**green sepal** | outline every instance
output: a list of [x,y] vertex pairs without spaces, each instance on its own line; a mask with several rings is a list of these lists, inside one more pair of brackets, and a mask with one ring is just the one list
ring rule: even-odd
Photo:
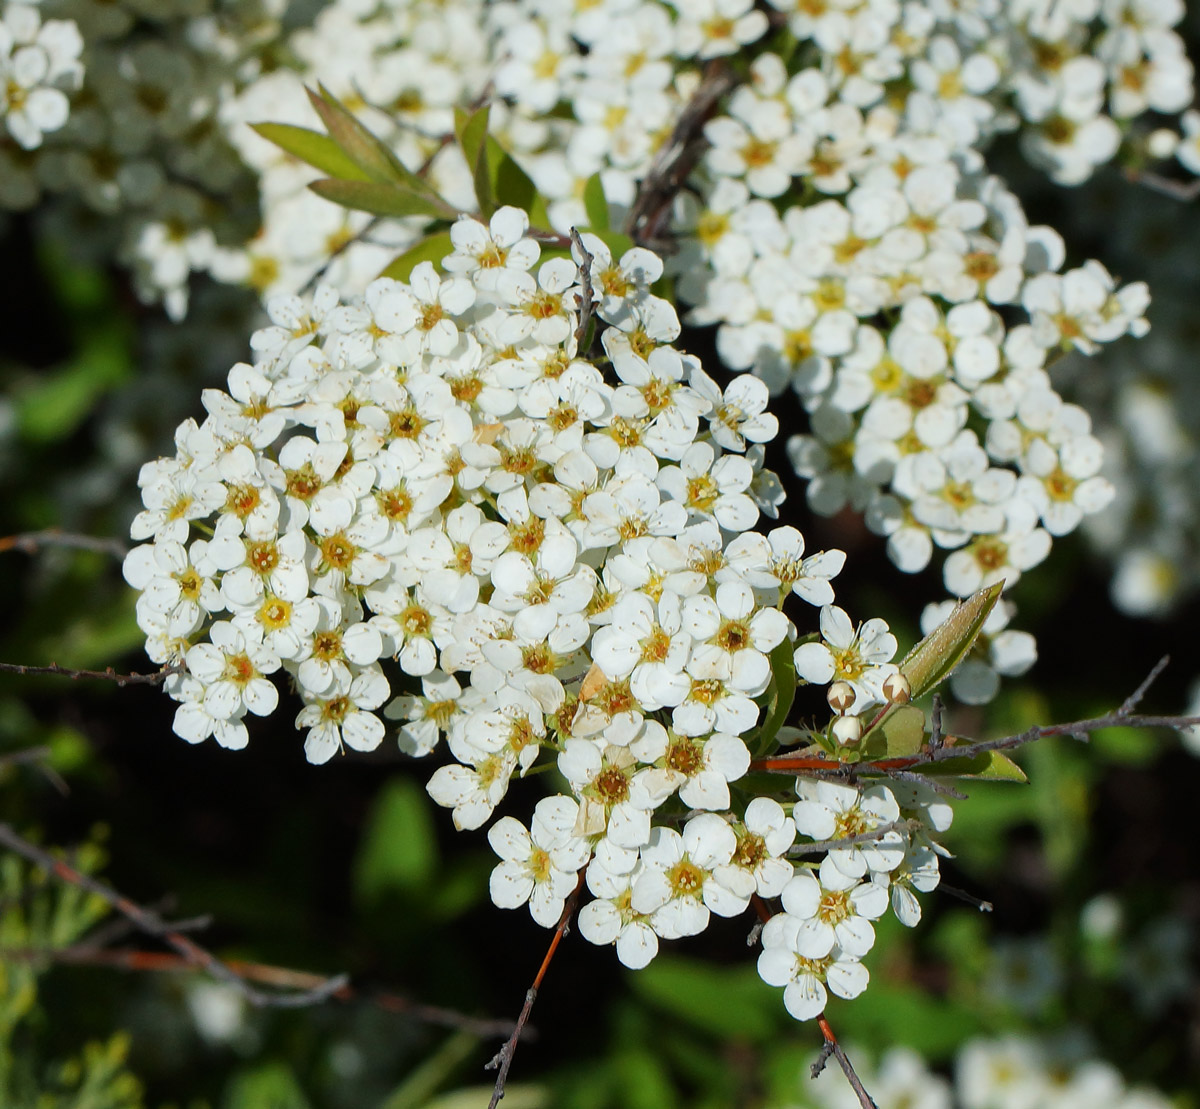
[[900,672],[908,679],[911,689],[911,699],[915,700],[934,688],[949,675],[968,652],[977,638],[985,621],[1001,595],[1004,582],[999,582],[982,590],[960,603],[944,622],[916,645],[899,665]]
[[999,751],[987,751],[974,754],[965,753],[962,757],[948,758],[915,768],[920,774],[932,777],[963,777],[1028,783],[1027,775],[1011,758]]
[[328,135],[307,128],[286,124],[265,122],[250,125],[254,131],[290,155],[318,169],[332,177],[350,180],[371,180],[370,176]]
[[766,718],[759,732],[757,751],[759,757],[764,756],[786,720],[794,701],[796,685],[796,678],[793,656],[794,646],[785,639],[770,652],[769,657],[772,677],[770,698]]
[[401,281],[408,281],[415,266],[423,261],[431,261],[439,272],[443,272],[442,261],[454,249],[449,230],[444,230],[426,236],[411,247],[397,256],[379,275]]
[[455,219],[458,214],[456,210],[438,198],[394,184],[377,181],[352,181],[328,178],[312,182],[308,187],[318,195],[347,208],[368,212],[374,215],[392,217],[423,216],[441,219]]
[[610,230],[609,208],[600,174],[596,173],[589,178],[584,189],[583,198],[588,224],[588,229],[597,234]]
[[405,167],[386,145],[366,128],[346,107],[323,86],[319,86],[319,93],[307,88],[310,100],[333,140],[344,153],[371,181],[401,185],[431,197],[435,195],[428,185]]

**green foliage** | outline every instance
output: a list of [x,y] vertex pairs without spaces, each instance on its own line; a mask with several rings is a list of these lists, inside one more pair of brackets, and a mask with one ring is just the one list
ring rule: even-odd
[[758,752],[760,756],[768,752],[780,729],[785,722],[793,704],[797,683],[794,661],[794,645],[785,639],[770,652],[771,678],[767,714],[759,734]]
[[379,275],[401,281],[407,281],[413,270],[420,262],[427,261],[432,262],[440,271],[443,258],[452,252],[453,246],[449,230],[443,230],[429,235],[420,240],[412,247],[398,255]]
[[[108,912],[103,899],[42,873],[11,854],[0,855],[0,1104],[7,1109],[142,1109],[142,1084],[125,1068],[130,1038],[121,1032],[104,1041],[86,1043],[79,1054],[57,1061],[45,1061],[39,1050],[37,1031],[42,1019],[38,1008],[38,979],[51,966],[51,952],[73,945]],[[85,873],[96,871],[103,858],[95,844],[86,844],[72,855],[72,866]]]
[[230,1084],[222,1104],[222,1109],[311,1109],[311,1104],[302,1091],[294,1073],[287,1064],[277,1061],[271,1061],[242,1071],[236,1075]]
[[958,605],[942,624],[917,644],[899,665],[900,672],[910,681],[912,699],[916,700],[931,691],[947,677],[970,650],[981,631],[984,623],[1000,596],[1003,586],[1001,582],[981,590]]
[[371,176],[354,161],[331,136],[299,126],[267,122],[251,125],[253,130],[291,155],[333,177],[349,180],[372,180]]
[[698,1028],[717,1036],[762,1042],[774,1034],[787,1018],[781,1012],[777,994],[759,978],[753,964],[734,967],[722,967],[701,961],[665,953],[659,955],[649,966],[629,977],[629,983],[635,993],[658,1008]]
[[384,787],[368,820],[355,868],[354,881],[356,896],[367,902],[376,901],[389,892],[415,894],[431,883],[439,864],[430,801],[425,791],[414,778],[397,777]]

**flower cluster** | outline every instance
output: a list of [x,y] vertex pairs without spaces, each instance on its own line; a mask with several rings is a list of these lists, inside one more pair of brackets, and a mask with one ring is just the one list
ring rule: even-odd
[[[1009,1109],[1017,1105],[1051,1109],[1070,1109],[1084,1103],[1097,1109],[1166,1109],[1173,1102],[1160,1091],[1142,1086],[1129,1086],[1116,1068],[1091,1055],[1068,1035],[1053,1043],[1012,1035],[999,1038],[978,1038],[968,1041],[957,1053],[951,1082],[931,1070],[920,1056],[908,1048],[895,1047],[886,1051],[875,1066],[861,1064],[862,1051],[852,1048],[859,1073],[879,1105],[908,1105],[918,1109]],[[805,1081],[795,1105],[823,1109],[852,1109],[861,1103],[853,1092],[830,1067],[813,1082]]]
[[70,109],[68,94],[80,85],[84,70],[80,60],[83,44],[78,28],[72,20],[51,19],[43,22],[37,7],[20,0],[7,0],[0,14],[0,118],[12,139],[24,150],[33,150],[42,144],[44,133],[58,131],[66,124]]
[[[137,41],[120,41],[145,4],[58,0],[51,9],[82,29],[87,79],[72,119],[34,159],[0,150],[0,204],[27,207],[44,187],[78,196],[116,229],[139,294],[183,315],[193,272],[269,294],[298,291],[320,276],[344,295],[359,294],[396,254],[430,230],[427,216],[382,221],[325,202],[306,188],[321,173],[289,156],[247,126],[265,120],[313,126],[303,87],[320,84],[339,97],[453,208],[474,210],[473,176],[451,134],[455,110],[495,90],[491,127],[533,179],[558,232],[586,223],[585,184],[598,174],[615,219],[628,213],[671,132],[709,79],[702,66],[733,53],[753,59],[748,78],[702,128],[708,147],[670,215],[680,248],[670,269],[691,324],[715,326],[722,363],[799,393],[812,425],[789,448],[816,511],[861,510],[900,568],[911,573],[940,558],[946,590],[959,597],[1001,578],[1010,584],[1045,557],[1051,543],[1114,499],[1087,414],[1063,399],[1048,370],[1063,355],[1145,332],[1145,286],[1120,286],[1098,262],[1072,266],[1055,231],[1030,225],[1014,195],[983,167],[982,151],[995,136],[1017,128],[1024,153],[1059,183],[1078,184],[1115,156],[1196,164],[1200,115],[1185,113],[1175,129],[1143,123],[1179,115],[1191,102],[1194,75],[1177,31],[1182,3],[1100,2],[907,6],[878,0],[812,6],[777,0],[770,15],[744,0],[610,0],[578,10],[519,1],[327,3],[310,24],[284,33],[278,0],[237,7],[159,4]],[[249,186],[244,167],[256,177],[261,219],[256,233],[210,202]],[[1119,590],[1129,594],[1161,565],[1129,556]],[[61,91],[39,88],[42,120],[66,110]],[[36,9],[11,0],[6,8],[36,23]],[[796,48],[784,51],[774,30],[786,23]],[[79,65],[54,77],[57,86],[79,82]]]
[[[287,673],[305,704],[297,719],[311,763],[382,743],[385,716],[398,721],[399,746],[418,757],[444,746],[451,758],[430,775],[428,792],[466,830],[488,822],[515,777],[552,758],[568,789],[538,803],[528,827],[509,815],[493,823],[488,838],[501,860],[490,881],[493,900],[554,926],[584,867],[592,899],[580,912],[580,932],[636,968],[652,959],[660,941],[699,933],[711,916],[741,914],[753,896],[784,898],[762,962],[764,978],[788,986],[788,1009],[804,1020],[826,987],[846,997],[864,988],[872,924],[889,906],[909,926],[921,915],[913,891],[930,891],[939,880],[933,836],[949,824],[949,810],[928,791],[801,780],[793,800],[737,795],[732,787],[751,767],[748,745],[774,680],[772,652],[785,651],[804,680],[831,688],[842,727],[809,735],[818,752],[853,744],[897,680],[894,638],[879,619],[856,629],[832,600],[842,552],[808,553],[796,528],[752,529],[780,500],[761,448],[777,431],[763,382],[742,376],[723,390],[671,342],[680,330],[672,308],[649,291],[663,269],[655,254],[636,247],[615,260],[598,237],[582,235],[574,256],[542,259],[521,211],[503,207],[487,224],[460,219],[442,277],[425,262],[404,282],[384,277],[345,303],[329,287],[268,303],[273,324],[252,336],[256,360],[231,369],[227,391],[205,390],[206,419],[179,427],[175,457],[146,464],[140,479],[145,507],[131,527],[138,545],[124,563],[152,659],[184,664],[165,686],[179,703],[173,729],[186,740],[240,748],[248,742],[246,716],[271,714],[279,703],[273,675]],[[782,609],[794,597],[820,612],[820,629],[803,637]],[[812,843],[844,840],[798,868],[786,856],[799,834]]]
[[[235,122],[270,117],[304,123],[302,76],[366,106],[363,118],[460,208],[472,205],[470,173],[457,149],[431,137],[450,128],[452,104],[471,99],[488,73],[502,99],[493,109],[494,129],[534,179],[557,231],[587,222],[584,186],[597,173],[615,214],[628,210],[672,127],[704,81],[698,64],[735,52],[754,56],[749,78],[703,128],[708,149],[674,209],[680,248],[669,268],[692,325],[716,325],[718,351],[726,368],[752,371],[777,392],[791,385],[810,413],[811,432],[793,437],[789,452],[814,509],[832,514],[848,504],[864,514],[901,570],[915,573],[943,551],[945,587],[958,597],[999,579],[1011,584],[1047,555],[1051,543],[1114,498],[1086,412],[1062,399],[1048,372],[1060,356],[1145,332],[1146,287],[1119,285],[1097,261],[1066,268],[1066,248],[1053,229],[1031,226],[1015,196],[984,169],[980,151],[995,134],[1019,126],[1027,154],[1061,182],[1077,183],[1117,152],[1120,131],[1145,112],[1179,113],[1191,98],[1191,69],[1174,29],[1183,9],[1169,4],[1150,13],[1126,4],[947,9],[864,3],[820,8],[777,4],[802,47],[787,56],[774,53],[766,17],[748,4],[644,2],[579,12],[490,5],[473,24],[464,7],[360,10],[334,4],[296,41],[306,72],[278,72],[250,86],[226,114],[231,135],[263,179],[264,231],[243,253],[225,252],[226,273],[269,275],[279,288],[295,287],[321,265],[322,241],[339,244],[332,280],[358,289],[395,249],[416,240],[426,223],[416,218],[368,231],[368,217],[324,208],[303,187],[317,172],[300,166]],[[335,33],[364,53],[354,68],[326,47]],[[479,27],[445,51],[451,23]],[[1156,157],[1171,153],[1157,132]],[[421,65],[408,42],[425,44]],[[1147,145],[1130,130],[1129,149]]]

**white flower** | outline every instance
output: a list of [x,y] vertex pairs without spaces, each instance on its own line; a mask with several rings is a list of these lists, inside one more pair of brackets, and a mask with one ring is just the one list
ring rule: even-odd
[[305,699],[309,702],[297,717],[297,728],[310,728],[305,742],[305,753],[309,763],[320,764],[326,762],[342,749],[343,744],[359,751],[373,751],[383,739],[384,724],[372,711],[384,703],[389,693],[389,684],[381,671],[371,667],[347,681],[345,675],[340,675],[333,687],[321,695],[310,695]]
[[785,911],[800,922],[793,941],[796,953],[807,959],[819,959],[829,955],[835,945],[848,955],[859,958],[867,954],[874,944],[875,934],[871,921],[878,919],[888,908],[888,894],[886,888],[870,880],[864,881],[844,875],[829,856],[820,864],[819,877],[807,870],[796,873],[780,894]]
[[825,685],[835,680],[847,681],[854,687],[856,698],[860,702],[883,701],[882,683],[896,668],[888,663],[896,651],[897,644],[886,623],[878,617],[868,621],[856,629],[845,612],[837,606],[824,606],[820,615],[821,637],[819,641],[801,644],[794,653],[794,661],[798,677],[815,684]]
[[801,1021],[812,1020],[825,1010],[828,998],[827,988],[838,996],[849,999],[856,997],[866,989],[869,979],[868,971],[861,962],[835,948],[827,955],[818,959],[809,959],[799,955],[795,945],[801,921],[785,912],[776,914],[766,923],[761,936],[763,948],[757,963],[758,974],[767,984],[784,988],[784,1003],[790,1015]]
[[610,679],[630,678],[631,691],[646,711],[679,705],[686,696],[691,683],[683,671],[690,657],[692,642],[690,634],[683,629],[678,595],[664,591],[657,605],[645,593],[631,592],[620,597],[610,611],[610,623],[596,631],[591,644],[591,657]]
[[205,686],[204,707],[217,719],[236,719],[248,710],[260,716],[271,714],[278,702],[278,690],[266,677],[280,668],[280,658],[267,647],[247,639],[241,630],[228,621],[218,621],[209,630],[210,642],[198,644],[187,651],[186,660],[189,673]]
[[730,865],[745,869],[754,879],[757,893],[761,898],[777,897],[795,873],[795,868],[785,855],[794,842],[796,831],[794,823],[778,802],[766,797],[754,797],[747,806],[741,827],[735,826],[737,845]]
[[766,655],[787,636],[788,620],[776,609],[756,608],[751,588],[743,582],[728,581],[718,584],[714,598],[704,595],[686,598],[682,606],[683,625],[696,642],[688,670],[694,677],[717,679],[750,696],[756,696],[765,690],[770,679],[770,665]]
[[656,826],[639,854],[644,870],[633,883],[631,906],[635,911],[650,914],[650,923],[659,937],[671,939],[697,934],[707,927],[711,911],[723,916],[735,916],[747,908],[754,885],[743,872],[728,866],[736,846],[736,838],[728,823],[716,813],[705,813],[688,820],[682,835],[671,829]]
[[554,928],[562,914],[565,899],[575,887],[577,872],[591,854],[589,844],[572,834],[578,812],[578,804],[563,795],[541,799],[535,808],[529,831],[513,817],[504,817],[490,828],[488,842],[503,861],[492,871],[489,886],[493,902],[501,908],[516,908],[528,901],[533,920],[544,927]]
[[587,885],[596,898],[581,909],[578,918],[578,926],[583,938],[596,945],[615,944],[618,958],[622,964],[632,969],[643,969],[658,953],[658,937],[649,922],[649,915],[632,908],[632,886],[639,874],[639,870],[617,873],[604,866],[597,855],[587,870]]
[[[882,825],[894,824],[900,817],[899,806],[890,789],[882,784],[863,789],[834,782],[798,779],[797,784],[798,801],[793,809],[793,818],[798,832],[816,841],[846,839],[873,832]],[[904,857],[905,839],[899,831],[891,830],[873,839],[830,847],[827,858],[848,878],[858,879],[868,872],[885,874],[895,869]]]
[[892,910],[901,923],[910,928],[915,927],[920,921],[922,912],[920,903],[912,891],[929,892],[938,886],[940,876],[937,855],[932,849],[922,845],[910,844],[903,862],[890,876],[890,897]]
[[750,766],[750,754],[744,742],[735,736],[717,732],[703,739],[677,735],[652,722],[646,722],[643,733],[630,743],[630,749],[641,762],[654,765],[655,769],[645,772],[643,779],[653,794],[669,794],[678,790],[680,798],[689,808],[722,811],[730,807],[729,783],[745,775]]

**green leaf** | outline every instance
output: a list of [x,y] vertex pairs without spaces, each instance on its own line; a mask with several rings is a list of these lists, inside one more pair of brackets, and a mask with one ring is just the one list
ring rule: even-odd
[[435,832],[426,793],[414,779],[398,778],[388,784],[379,795],[369,818],[354,868],[354,889],[359,901],[373,902],[390,891],[413,892],[427,886],[438,867],[438,855]]
[[402,1082],[380,1104],[378,1109],[418,1109],[429,1104],[431,1097],[474,1053],[479,1043],[478,1037],[460,1029],[447,1038],[434,1053],[407,1074]]
[[971,1007],[941,996],[935,996],[914,985],[896,985],[873,976],[870,988],[851,1003],[835,1002],[828,1016],[842,1042],[857,1040],[864,1043],[909,1046],[928,1059],[945,1059],[955,1052],[965,1039],[981,1030],[979,1017]]
[[757,749],[760,757],[768,752],[769,746],[785,722],[793,703],[797,684],[793,657],[794,647],[786,638],[769,653],[772,678],[771,695],[766,719],[759,733]]
[[932,776],[966,777],[1026,783],[1028,779],[1024,771],[1003,752],[989,751],[970,754],[969,747],[964,747],[963,757],[947,758],[919,768],[920,772]]
[[369,212],[376,215],[394,217],[422,216],[444,219],[454,219],[459,213],[443,201],[398,185],[374,181],[351,181],[327,178],[310,183],[309,188],[320,196],[344,207]]
[[304,1095],[290,1067],[282,1062],[268,1062],[243,1071],[237,1075],[226,1090],[222,1103],[223,1109],[310,1109],[310,1103]]
[[484,105],[471,114],[458,107],[455,112],[455,131],[466,162],[472,171],[476,196],[480,212],[486,219],[495,209],[493,176],[488,151],[489,105]]
[[549,217],[545,202],[538,192],[531,178],[493,136],[487,135],[487,156],[495,203],[498,207],[508,205],[514,206],[528,213],[532,227],[549,228]]
[[444,230],[427,236],[396,257],[379,275],[401,281],[407,281],[416,265],[423,261],[431,261],[440,272],[442,260],[454,250],[449,230]]
[[673,1109],[678,1103],[675,1086],[659,1052],[647,1046],[639,1048],[629,1048],[617,1053],[610,1063],[619,1093],[620,1103],[625,1109]]
[[719,967],[706,962],[678,957],[660,956],[646,968],[629,977],[632,989],[649,1002],[716,1036],[761,1042],[773,1036],[779,1026],[781,1009],[774,993],[757,975],[752,967]]
[[609,229],[599,230],[592,229],[593,233],[608,247],[614,259],[619,259],[623,254],[634,246],[633,240],[623,232]]
[[285,124],[265,122],[251,125],[252,129],[287,153],[333,177],[351,180],[371,180],[370,176],[330,136],[307,128]]
[[430,188],[402,164],[385,144],[374,135],[335,97],[320,85],[319,93],[307,88],[310,100],[333,140],[345,155],[372,181],[407,185],[410,189],[432,195]]
[[925,712],[913,704],[895,705],[885,716],[876,731],[882,739],[882,755],[877,757],[898,758],[910,756],[918,752],[925,741]]
[[917,644],[899,665],[900,672],[909,680],[913,701],[931,690],[949,675],[971,648],[1002,591],[1003,583],[999,582],[978,592],[958,606],[942,624]]
[[583,197],[588,223],[589,230],[597,233],[610,230],[609,209],[600,174],[596,173],[589,178],[585,186]]

